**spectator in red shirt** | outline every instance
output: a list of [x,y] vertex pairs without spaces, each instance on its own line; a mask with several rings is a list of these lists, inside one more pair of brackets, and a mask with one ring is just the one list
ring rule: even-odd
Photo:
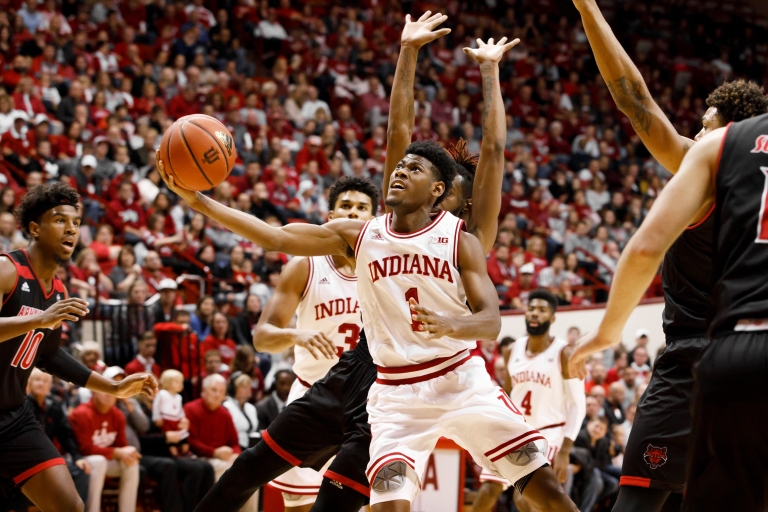
[[204,356],[209,350],[218,350],[220,354],[222,363],[228,366],[231,364],[236,352],[237,346],[233,340],[228,337],[229,329],[229,319],[223,313],[217,312],[213,316],[211,332],[203,341],[200,350]]
[[607,372],[604,384],[609,385],[621,379],[625,370],[628,366],[628,353],[621,347],[615,351],[615,359],[614,366],[610,368]]
[[[222,405],[226,397],[226,380],[219,374],[207,376],[203,381],[201,397],[185,405],[184,410],[189,422],[189,442],[193,453],[208,461],[214,469],[215,480],[219,479],[224,472],[230,467],[241,451],[238,434],[231,416],[227,409]],[[257,491],[240,511],[257,511],[258,492]]]
[[169,101],[167,111],[169,116],[173,119],[178,119],[184,116],[199,113],[201,106],[198,100],[197,92],[195,87],[191,85],[187,85],[186,87]]
[[295,165],[297,172],[302,173],[305,171],[305,165],[310,161],[314,161],[317,163],[320,175],[325,176],[331,168],[322,149],[322,140],[320,136],[312,135],[307,140],[301,150],[296,154],[295,161]]
[[272,182],[267,183],[267,187],[269,194],[269,199],[272,204],[280,208],[285,208],[290,200],[294,198],[295,194],[295,190],[286,184],[287,172],[285,168],[281,167],[275,171]]
[[131,183],[127,182],[123,182],[119,185],[117,199],[110,202],[105,212],[105,220],[112,226],[116,233],[122,234],[125,242],[129,244],[134,245],[141,240],[142,232],[146,224],[144,209],[135,201],[133,187]]
[[504,295],[512,284],[514,276],[511,273],[508,264],[510,254],[510,250],[507,245],[499,244],[491,253],[487,261],[487,271],[497,291],[500,295]]
[[454,107],[448,99],[448,92],[446,88],[440,88],[437,92],[435,100],[431,102],[431,117],[434,123],[445,123],[452,125],[454,120],[453,117],[453,111]]
[[147,284],[149,293],[152,294],[156,293],[161,287],[161,281],[169,277],[162,270],[163,266],[162,261],[159,255],[156,251],[149,251],[145,256],[142,271],[142,275]]
[[[136,505],[139,482],[139,460],[142,456],[133,446],[129,446],[126,436],[126,418],[115,406],[117,399],[114,395],[93,391],[91,400],[87,403],[83,403],[73,410],[69,417],[70,423],[80,451],[91,467],[91,473],[86,511],[91,512],[99,512],[101,508],[101,495],[106,476],[120,478],[118,505],[119,512],[132,512],[136,510]],[[104,376],[109,379],[124,372],[118,366],[105,369]]]
[[154,358],[157,346],[157,340],[153,332],[147,331],[142,336],[137,345],[138,355],[125,366],[125,376],[145,372],[154,374],[159,379],[161,375],[161,368],[156,362]]
[[199,385],[198,377],[200,373],[199,342],[197,335],[190,328],[190,313],[183,309],[176,309],[174,313],[174,318],[172,322],[158,323],[154,325],[154,332],[164,348],[159,356],[161,363],[161,368],[176,368],[195,386]]
[[[496,380],[495,369],[497,360],[501,357],[497,350],[497,344],[496,340],[477,340],[477,347],[470,352],[470,356],[478,356],[482,358],[485,364],[486,370],[494,381]],[[504,382],[497,382],[497,385],[502,386]]]
[[338,108],[337,117],[333,124],[336,129],[337,133],[343,134],[348,129],[354,129],[357,138],[361,143],[364,141],[362,128],[359,125],[352,117],[352,112],[350,106],[347,104],[343,104]]
[[536,121],[539,116],[539,107],[532,98],[532,88],[527,85],[521,88],[519,96],[513,99],[509,112],[513,116],[519,120],[521,129],[529,129],[535,126]]
[[504,298],[503,303],[510,306],[513,309],[521,310],[525,308],[528,300],[528,295],[536,288],[533,263],[525,263],[520,269],[520,275],[518,281],[512,284]]

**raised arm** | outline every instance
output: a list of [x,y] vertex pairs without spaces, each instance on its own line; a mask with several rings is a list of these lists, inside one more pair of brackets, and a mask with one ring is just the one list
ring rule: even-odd
[[413,298],[409,301],[412,309],[416,314],[412,316],[415,321],[423,323],[423,330],[430,333],[429,338],[439,338],[445,336],[464,340],[497,339],[501,326],[497,293],[487,273],[485,257],[481,246],[476,237],[468,233],[462,231],[459,247],[459,266],[468,304],[473,314],[459,317],[445,317],[421,306]]
[[223,225],[233,232],[259,245],[266,251],[273,251],[300,256],[329,255],[353,256],[353,249],[357,236],[364,222],[358,220],[342,219],[320,226],[306,224],[288,225],[280,228],[276,228],[251,215],[223,205],[199,192],[190,191],[175,185],[173,178],[165,172],[163,163],[157,154],[156,159],[159,173],[170,189],[182,198],[192,208]]
[[634,129],[654,158],[672,173],[676,173],[688,149],[694,141],[679,135],[659,106],[654,102],[641,74],[615,36],[599,9],[595,0],[574,0],[574,4],[581,14],[583,25],[600,71],[618,108],[630,118]]
[[505,36],[496,44],[492,38],[486,43],[478,39],[478,49],[464,48],[463,52],[479,63],[481,71],[483,98],[482,131],[482,144],[474,180],[472,202],[483,207],[472,208],[468,228],[478,239],[485,253],[490,252],[496,239],[498,224],[498,217],[501,205],[501,191],[504,169],[504,152],[506,140],[506,116],[500,86],[498,65],[504,53],[519,43],[519,38],[507,44]]
[[287,328],[300,302],[310,275],[310,263],[308,259],[302,258],[294,258],[286,265],[281,274],[273,294],[263,310],[253,336],[253,345],[259,352],[280,353],[295,345],[304,347],[317,359],[323,358],[332,359],[336,354],[335,344],[323,332]]
[[449,33],[450,29],[433,30],[448,18],[440,13],[433,15],[428,10],[418,21],[412,22],[410,15],[406,15],[406,22],[401,37],[401,47],[394,78],[390,100],[387,135],[387,148],[382,185],[383,200],[386,200],[390,176],[399,161],[403,158],[405,150],[410,144],[415,123],[414,100],[414,82],[419,49],[426,44]]
[[622,253],[611,287],[605,314],[597,332],[586,335],[578,343],[569,363],[569,370],[572,377],[584,378],[586,374],[584,363],[590,354],[603,350],[621,341],[622,331],[630,314],[637,305],[653,279],[667,250],[693,220],[702,216],[711,206],[714,200],[714,179],[720,147],[727,130],[719,128],[694,145],[684,160],[679,173],[664,189],[636,234],[632,237]]

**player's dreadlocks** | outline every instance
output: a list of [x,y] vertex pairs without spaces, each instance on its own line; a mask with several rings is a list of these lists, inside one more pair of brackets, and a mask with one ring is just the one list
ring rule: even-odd
[[458,167],[448,151],[434,141],[428,140],[414,142],[407,147],[405,151],[406,155],[411,154],[424,157],[432,163],[434,169],[436,169],[436,178],[444,183],[445,187],[444,192],[437,199],[433,205],[436,206],[446,197],[452,187],[454,179],[458,171]]
[[29,224],[32,222],[38,222],[41,216],[47,211],[61,205],[70,205],[77,208],[80,197],[75,189],[61,182],[58,182],[52,185],[37,185],[26,193],[23,197],[16,211],[16,215],[22,230],[25,234],[29,235]]
[[479,156],[469,152],[467,148],[467,142],[462,138],[455,144],[451,143],[451,147],[448,150],[449,154],[451,155],[459,166],[458,173],[462,178],[461,182],[462,194],[465,199],[471,198],[473,190],[473,183]]
[[762,87],[753,82],[740,79],[725,83],[713,91],[706,100],[706,104],[710,107],[715,107],[725,124],[751,118],[768,112],[768,98],[765,94]]
[[369,179],[364,177],[344,176],[335,181],[329,190],[329,198],[328,202],[330,211],[335,209],[338,198],[342,193],[349,191],[355,191],[360,192],[366,195],[371,199],[372,207],[372,214],[375,215],[379,206],[379,194],[378,187]]

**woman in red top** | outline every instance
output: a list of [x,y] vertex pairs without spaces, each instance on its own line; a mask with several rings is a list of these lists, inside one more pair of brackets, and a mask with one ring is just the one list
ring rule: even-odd
[[95,126],[102,128],[106,126],[106,118],[110,115],[110,111],[106,107],[106,94],[102,89],[95,92],[90,108],[90,116]]
[[117,262],[117,258],[123,246],[114,244],[114,232],[112,227],[106,224],[101,224],[98,229],[94,241],[90,244],[89,249],[93,250],[96,256],[98,263],[104,274],[108,275]]
[[233,340],[227,337],[229,332],[229,320],[227,316],[220,312],[216,312],[213,317],[211,331],[201,344],[200,353],[202,356],[210,350],[218,350],[221,356],[222,363],[229,366],[234,359],[237,348],[237,346]]
[[185,237],[186,246],[185,250],[190,256],[195,257],[200,249],[208,240],[205,234],[206,218],[198,212],[195,212],[189,224],[185,228],[184,239]]
[[167,192],[160,191],[155,198],[151,207],[147,210],[147,215],[150,216],[156,213],[162,215],[164,219],[164,223],[163,232],[168,236],[176,235],[176,228],[172,217],[169,212],[171,207]]
[[114,286],[111,280],[102,271],[101,267],[99,266],[95,252],[91,248],[86,248],[79,253],[76,259],[74,266],[70,266],[71,282],[72,286],[76,287],[80,296],[87,300],[95,300],[97,296],[105,299],[109,297],[109,293],[113,290]]
[[67,131],[66,136],[62,137],[59,137],[56,152],[59,159],[68,160],[77,156],[77,146],[81,143],[82,127],[79,122],[74,121]]

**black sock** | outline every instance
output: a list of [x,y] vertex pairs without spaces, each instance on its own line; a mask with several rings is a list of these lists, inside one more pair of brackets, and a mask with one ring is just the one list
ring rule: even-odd
[[293,465],[288,462],[272,450],[265,442],[261,441],[255,446],[243,452],[207,494],[196,508],[194,512],[237,512],[259,488],[291,469]]
[[357,512],[370,500],[365,495],[345,485],[340,488],[324,476],[318,496],[310,512]]
[[668,497],[671,493],[669,491],[631,486],[621,486],[616,503],[613,508],[613,512],[660,512]]

